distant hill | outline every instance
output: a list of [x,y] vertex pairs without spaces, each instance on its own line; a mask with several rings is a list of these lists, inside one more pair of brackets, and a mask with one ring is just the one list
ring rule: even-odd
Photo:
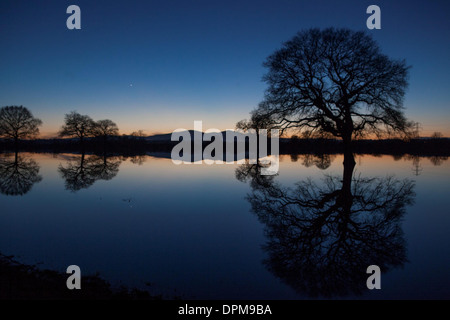
[[[169,133],[165,134],[158,134],[142,138],[149,142],[170,142],[172,133]],[[227,132],[228,132],[236,136],[237,140],[238,141],[242,141],[244,140],[246,135],[239,132],[235,132],[231,130],[221,131],[223,141],[226,142],[226,138]],[[191,136],[191,140],[195,139],[194,138],[194,133],[196,132],[202,135],[202,140],[203,138],[203,133],[196,131],[192,130],[188,130]],[[291,140],[288,138],[280,138],[280,142]]]
[[152,142],[161,142],[170,141],[171,139],[171,133],[167,133],[169,134],[158,134],[150,136],[143,138],[147,141]]
[[[139,137],[128,135],[109,137],[106,142],[100,138],[87,138],[81,146],[78,139],[60,139],[62,138],[27,140],[20,141],[19,151],[63,153],[78,152],[82,151],[101,154],[106,153],[128,155],[144,154],[148,152],[158,152],[165,155],[170,154],[174,146],[178,144],[178,141],[171,141],[172,132],[144,137]],[[407,141],[396,139],[374,140],[354,140],[353,145],[354,153],[365,154],[391,154],[400,155],[404,154],[428,156],[450,156],[450,138],[420,138]],[[316,139],[280,138],[279,150],[280,154],[305,154],[309,153],[326,154],[335,154],[343,152],[342,141],[337,139]],[[238,142],[243,142],[245,134],[237,132],[221,131],[223,143],[232,148],[232,141],[226,141],[227,132],[237,136]],[[14,151],[15,147],[12,141],[0,139],[0,153]],[[188,130],[191,137],[191,141],[194,142],[194,134],[197,133],[203,137],[204,133]],[[202,143],[203,148],[211,142],[206,141]],[[270,150],[270,141],[268,141],[268,150]]]

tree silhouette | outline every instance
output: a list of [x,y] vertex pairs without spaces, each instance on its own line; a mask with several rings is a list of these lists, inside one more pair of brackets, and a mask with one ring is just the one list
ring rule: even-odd
[[5,106],[0,109],[0,137],[13,140],[17,150],[18,141],[21,139],[32,138],[39,134],[39,130],[38,127],[42,125],[42,121],[39,119],[34,117],[30,111],[26,108],[22,106]]
[[392,177],[380,178],[371,178],[353,177],[353,167],[348,164],[344,171],[343,178],[327,176],[320,185],[309,179],[297,183],[295,189],[285,188],[274,182],[256,188],[252,186],[252,192],[246,197],[251,204],[252,210],[265,225],[265,233],[268,239],[263,249],[268,253],[268,258],[263,262],[270,271],[300,293],[315,297],[320,296],[329,297],[363,293],[366,289],[366,268],[373,264],[377,265],[385,272],[406,263],[406,249],[400,222],[405,212],[405,206],[412,203],[414,197],[413,182],[409,180],[398,180]]
[[117,124],[112,121],[108,119],[104,119],[106,120],[100,120],[96,122],[95,122],[93,130],[95,136],[98,137],[102,137],[105,143],[109,135],[110,136],[116,136],[119,134],[119,130]]
[[[330,28],[325,30],[313,29],[300,32],[267,59],[264,64],[269,70],[264,79],[268,86],[264,99],[254,112],[276,124],[283,131],[292,128],[330,134],[343,140],[345,153],[351,153],[351,142],[353,138],[367,134],[378,134],[396,132],[408,133],[411,125],[404,117],[402,103],[407,85],[408,69],[404,61],[395,61],[382,54],[376,42],[367,33],[341,29]],[[347,157],[347,161],[354,161],[353,157]]]
[[433,132],[433,134],[431,136],[432,139],[438,139],[443,138],[443,134],[440,132]]
[[137,130],[139,131],[135,131],[130,134],[132,137],[139,138],[144,138],[146,136],[144,130]]
[[87,158],[83,152],[79,157],[77,156],[68,161],[66,165],[64,166],[60,164],[58,170],[65,182],[65,188],[73,192],[76,192],[82,189],[86,189],[93,185],[98,180],[110,180],[116,176],[119,171],[119,167],[121,162],[114,157],[101,156],[93,155],[88,157]]
[[251,114],[250,120],[245,119],[240,121],[236,123],[236,129],[247,131],[251,129],[257,130],[256,131],[257,135],[259,129],[270,129],[276,127],[275,123],[273,121],[270,117],[267,117],[256,112],[257,111],[252,111]]
[[4,157],[0,157],[0,193],[7,195],[23,195],[29,192],[34,184],[39,182],[43,179],[39,174],[40,167],[33,159],[20,156],[16,151],[14,158]]
[[74,111],[70,113],[65,115],[65,123],[59,132],[59,137],[75,137],[79,138],[80,144],[83,144],[84,139],[87,137],[93,136],[95,132],[94,129],[96,128],[95,123],[88,115],[82,115]]

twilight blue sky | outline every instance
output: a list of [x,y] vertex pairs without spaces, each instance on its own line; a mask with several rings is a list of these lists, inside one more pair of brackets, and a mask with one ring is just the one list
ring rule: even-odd
[[[266,85],[260,80],[265,71],[262,65],[264,59],[303,28],[347,27],[356,30],[365,30],[373,35],[384,53],[393,58],[404,58],[411,67],[410,86],[405,99],[406,115],[422,124],[424,137],[438,130],[450,137],[450,18],[450,1],[442,0],[418,1],[342,0],[290,0],[227,1],[201,0],[169,1],[133,0],[96,1],[70,0],[44,1],[0,0],[0,105],[24,105],[43,121],[42,136],[54,135],[63,122],[64,114],[74,110],[91,116],[96,120],[108,118],[116,122],[124,134],[141,128],[148,133],[169,132],[180,127],[192,129],[194,120],[203,120],[203,129],[213,128],[224,129],[231,128],[261,101]],[[66,7],[76,3],[81,9],[81,30],[67,30],[66,25]],[[381,30],[366,30],[367,8],[371,3],[381,7]]]

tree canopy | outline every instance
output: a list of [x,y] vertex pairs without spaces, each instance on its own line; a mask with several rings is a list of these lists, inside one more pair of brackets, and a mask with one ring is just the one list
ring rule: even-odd
[[263,79],[268,85],[264,99],[254,112],[261,117],[266,117],[283,131],[292,128],[314,132],[330,134],[347,142],[361,135],[398,132],[407,133],[410,125],[403,112],[403,99],[408,83],[408,73],[409,67],[404,60],[394,60],[383,54],[378,45],[371,36],[363,32],[344,29],[329,28],[324,30],[312,29],[299,32],[289,41],[285,42],[281,48],[266,59],[264,66],[269,69]]
[[106,142],[107,137],[110,136],[116,136],[119,134],[119,130],[117,124],[111,120],[107,119],[103,120],[100,120],[96,122],[95,123],[93,129],[94,136],[98,137],[102,137]]
[[42,121],[39,119],[34,117],[32,113],[25,107],[21,106],[5,106],[0,109],[0,137],[14,140],[17,144],[17,140],[35,137],[39,134],[39,129],[38,127],[42,125]]
[[70,113],[65,115],[65,123],[62,127],[59,133],[60,137],[78,137],[82,142],[85,137],[87,137],[94,135],[95,122],[87,115],[82,115],[74,111]]
[[106,119],[104,120],[100,120],[95,123],[95,131],[97,136],[111,136],[118,135],[119,131],[117,124],[112,121],[113,120]]

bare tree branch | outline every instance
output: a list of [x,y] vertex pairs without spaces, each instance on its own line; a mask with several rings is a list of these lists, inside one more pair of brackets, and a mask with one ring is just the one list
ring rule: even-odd
[[283,131],[292,128],[312,128],[349,141],[358,136],[371,133],[394,132],[407,133],[411,126],[403,114],[403,99],[408,83],[408,67],[404,61],[393,60],[382,54],[376,42],[367,33],[341,29],[330,28],[325,30],[313,29],[300,32],[267,59],[264,65],[269,70],[263,79],[268,85],[264,100],[253,113],[260,118],[270,119],[271,123],[277,124]]

